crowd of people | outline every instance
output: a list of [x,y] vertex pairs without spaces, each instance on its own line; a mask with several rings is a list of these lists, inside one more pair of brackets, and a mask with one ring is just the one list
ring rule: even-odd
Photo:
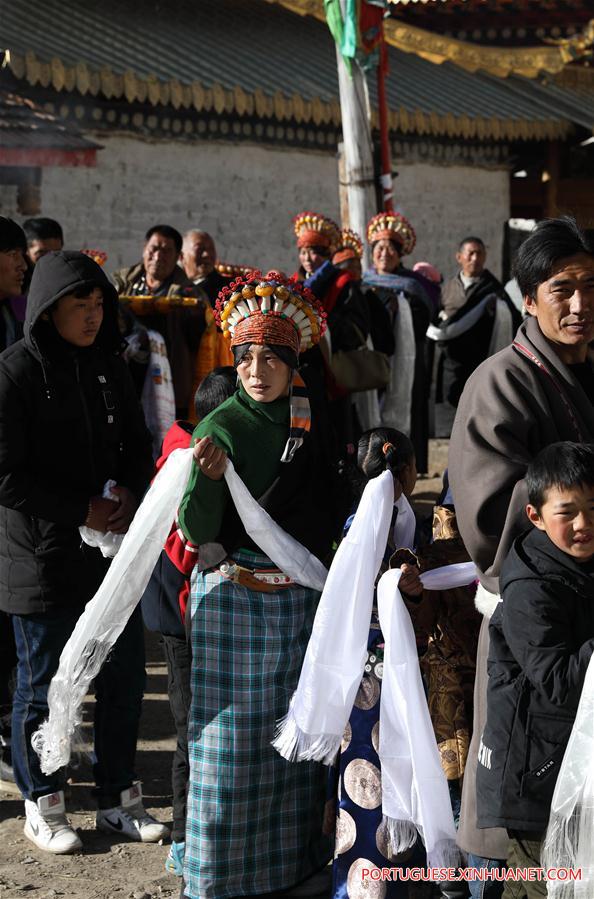
[[[119,838],[159,843],[170,831],[145,810],[134,759],[144,688],[144,626],[162,636],[177,744],[172,763],[173,828],[165,864],[189,899],[330,892],[337,899],[367,895],[371,882],[381,897],[421,896],[404,877],[376,883],[370,869],[411,871],[438,857],[445,871],[465,860],[480,872],[539,866],[552,798],[594,646],[594,371],[589,346],[594,339],[594,246],[572,219],[551,219],[539,224],[518,251],[514,273],[524,303],[521,311],[487,268],[484,241],[469,235],[458,244],[456,276],[446,283],[432,264],[402,265],[417,243],[413,227],[401,213],[379,213],[367,225],[372,267],[362,272],[363,240],[319,213],[303,212],[293,219],[298,267],[294,275],[220,264],[212,236],[195,228],[183,236],[166,224],[147,229],[141,261],[108,277],[101,251],[64,249],[63,229],[52,219],[0,220],[0,728],[2,785],[14,785],[25,801],[25,835],[42,851],[68,854],[85,848],[65,813],[65,769],[45,774],[31,740],[48,713],[48,690],[65,645],[111,564],[87,534],[126,535],[153,477],[166,477],[173,450],[193,448],[193,469],[150,582],[95,681],[93,766],[98,828]],[[382,743],[385,670],[394,657],[381,604],[372,596],[361,633],[341,629],[345,644],[366,643],[341,673],[354,684],[337,739],[333,725],[307,739],[299,712],[304,660],[314,655],[324,678],[324,648],[317,639],[327,607],[324,577],[366,594],[358,566],[371,573],[371,588],[390,569],[400,569],[397,597],[412,625],[411,721],[428,721],[437,775],[421,770],[404,735]],[[416,520],[409,502],[418,477],[429,472],[428,444],[439,405],[453,428],[443,488],[429,521]],[[462,885],[443,874],[435,888],[443,897],[547,896],[546,883],[527,877],[513,884],[477,877]],[[256,532],[225,478],[229,462],[268,517],[268,536]],[[472,562],[472,575],[454,585],[432,590],[427,573]],[[288,535],[307,561],[299,572],[275,547]],[[388,483],[389,515],[369,506],[370,488]],[[407,786],[394,821],[394,769]],[[336,701],[328,662],[328,708]],[[446,835],[436,850],[431,833]],[[448,812],[436,798],[444,788]]]

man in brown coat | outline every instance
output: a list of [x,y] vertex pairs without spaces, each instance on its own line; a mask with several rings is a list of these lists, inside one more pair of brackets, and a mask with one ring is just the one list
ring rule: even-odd
[[[571,218],[544,220],[519,249],[515,270],[528,314],[511,346],[486,360],[468,380],[459,404],[450,442],[449,475],[462,539],[480,572],[479,601],[492,610],[498,600],[500,567],[515,537],[527,528],[524,510],[528,500],[524,480],[527,465],[543,447],[558,441],[594,442],[594,366],[588,345],[594,338],[594,248]],[[468,853],[488,859],[505,857],[505,831],[476,830],[474,774],[479,740],[484,722],[488,617],[481,628],[475,697],[475,727],[465,776],[459,843]],[[537,859],[523,860],[525,864],[539,865]]]

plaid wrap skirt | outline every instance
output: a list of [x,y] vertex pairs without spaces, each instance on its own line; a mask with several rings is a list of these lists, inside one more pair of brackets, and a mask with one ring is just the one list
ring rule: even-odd
[[[273,593],[260,593],[235,584],[214,570],[193,574],[191,598],[192,630],[192,703],[189,724],[190,775],[184,873],[186,896],[196,899],[224,899],[235,896],[262,894],[289,888],[326,865],[332,853],[331,842],[322,833],[326,772],[322,764],[285,762],[271,746],[277,721],[286,713],[291,696],[296,688],[319,597],[315,591],[295,585]],[[272,565],[266,557],[242,550],[233,557],[239,564],[255,569]]]

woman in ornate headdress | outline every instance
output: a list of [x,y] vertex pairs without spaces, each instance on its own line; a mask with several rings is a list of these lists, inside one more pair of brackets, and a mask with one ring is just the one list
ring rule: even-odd
[[290,888],[325,866],[332,851],[322,832],[325,775],[321,764],[288,764],[271,747],[277,721],[285,713],[287,701],[296,685],[320,594],[295,582],[271,563],[248,537],[222,478],[228,456],[249,490],[277,523],[322,561],[328,557],[334,536],[333,501],[329,494],[329,464],[318,441],[315,414],[311,416],[307,390],[297,371],[300,352],[318,343],[325,327],[325,315],[312,293],[272,271],[263,278],[258,273],[236,280],[219,295],[216,312],[224,332],[229,336],[238,377],[238,391],[202,421],[194,432],[196,465],[179,510],[179,527],[199,556],[192,582],[192,703],[189,728],[190,777],[185,867],[186,897],[208,899],[269,893]]
[[428,407],[430,380],[426,359],[426,332],[434,314],[433,306],[427,291],[427,284],[423,276],[402,266],[402,258],[413,251],[416,241],[415,231],[406,218],[398,212],[376,214],[368,223],[367,238],[372,250],[373,267],[364,275],[364,283],[372,287],[384,302],[392,319],[396,344],[392,365],[392,377],[383,399],[381,414],[383,425],[399,429],[410,435],[414,446],[419,474],[428,471]]
[[[374,316],[367,290],[361,286],[361,259],[364,247],[359,236],[349,228],[341,231],[331,219],[318,213],[304,212],[294,217],[293,221],[301,265],[297,274],[320,301],[328,317],[327,365],[325,373],[326,392],[329,400],[329,413],[332,423],[339,457],[344,458],[353,453],[356,440],[361,430],[353,411],[353,397],[358,411],[364,401],[364,392],[353,393],[351,386],[341,381],[338,370],[332,366],[331,355],[339,353],[349,353],[366,345],[377,316],[378,297],[372,297],[376,305]],[[393,351],[393,343],[380,336],[378,350],[387,354]],[[379,424],[379,420],[364,414],[362,425]],[[376,330],[384,334],[389,328],[389,322],[385,319]]]
[[293,223],[297,243],[299,262],[299,268],[297,274],[300,280],[306,283],[316,271],[332,258],[332,254],[338,247],[340,243],[340,230],[337,224],[327,216],[311,211],[305,211],[294,216]]

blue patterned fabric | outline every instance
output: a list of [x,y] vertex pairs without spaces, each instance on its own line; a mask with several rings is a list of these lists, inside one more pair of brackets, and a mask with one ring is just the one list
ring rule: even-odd
[[382,888],[381,896],[387,899],[406,899],[419,893],[415,884],[406,882],[364,883],[361,878],[361,868],[425,867],[426,863],[425,851],[420,843],[404,857],[395,858],[390,852],[388,836],[382,824],[381,783],[381,765],[377,751],[379,744],[379,717],[383,663],[382,634],[377,628],[371,628],[369,640],[368,658],[365,671],[343,739],[337,766],[331,773],[333,791],[337,797],[337,812],[332,899],[358,899],[368,895],[369,887]]
[[[395,881],[375,882],[361,879],[362,868],[426,867],[426,855],[420,839],[415,847],[403,856],[397,857],[391,855],[388,836],[382,824],[381,766],[378,754],[380,701],[384,659],[383,641],[374,597],[374,602],[368,639],[368,652],[365,670],[343,738],[340,752],[335,768],[331,770],[329,779],[330,795],[334,795],[336,804],[336,828],[332,899],[365,899],[372,895],[380,899],[410,899],[431,894],[431,885]],[[386,549],[378,578],[388,569],[390,558],[395,550],[393,535],[397,512],[394,508]],[[345,534],[352,523],[352,515],[345,524]]]
[[[257,593],[223,578],[217,571],[195,572],[192,579],[192,703],[189,727],[190,778],[184,876],[186,895],[192,899],[212,899],[266,893],[289,888],[321,868],[331,857],[331,842],[321,834],[325,795],[326,769],[318,763],[287,763],[271,746],[276,723],[287,711],[289,700],[296,687],[320,594],[298,586],[273,593]],[[233,558],[247,568],[271,567],[268,558],[243,551]]]

